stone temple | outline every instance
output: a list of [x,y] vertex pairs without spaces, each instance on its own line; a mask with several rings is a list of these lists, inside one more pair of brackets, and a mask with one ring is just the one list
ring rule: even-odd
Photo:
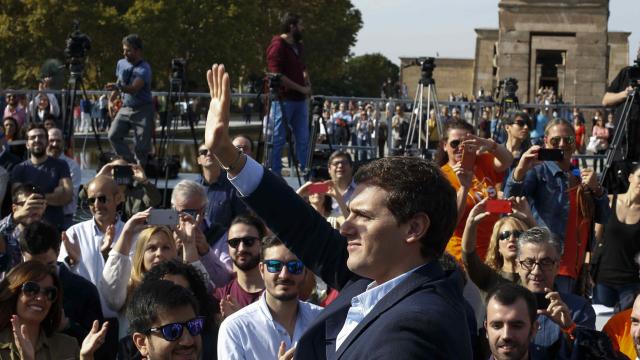
[[[532,103],[538,88],[546,86],[554,88],[564,101],[579,104],[599,104],[607,86],[621,68],[628,65],[629,46],[628,42],[629,32],[608,32],[609,0],[500,0],[498,5],[499,13],[499,29],[475,29],[476,37],[475,59],[437,58],[434,74],[439,101],[446,101],[450,93],[463,93],[470,97],[483,89],[487,94],[491,93],[500,80],[510,77],[517,79],[519,88],[517,95],[521,103]],[[410,97],[414,97],[417,84],[420,77],[420,66],[412,66],[416,58],[401,59],[401,81],[407,85]]]

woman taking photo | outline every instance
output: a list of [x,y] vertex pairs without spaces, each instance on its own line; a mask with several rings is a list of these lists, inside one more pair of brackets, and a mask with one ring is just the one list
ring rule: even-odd
[[596,223],[596,238],[600,240],[597,245],[594,257],[594,280],[596,284],[593,298],[595,303],[601,304],[612,307],[619,302],[623,309],[632,305],[635,292],[640,289],[640,280],[638,276],[640,269],[637,262],[637,257],[640,252],[640,164],[635,163],[628,177],[629,187],[625,193],[613,195],[609,195],[611,211],[612,211],[605,226]]
[[[336,188],[331,180],[324,180],[315,178],[303,185],[297,190],[298,195],[299,195],[308,201],[310,205],[328,221],[334,229],[339,230],[341,225],[349,214],[348,208],[340,192]],[[340,216],[331,216],[332,206],[332,198],[335,199],[339,206],[341,214]],[[313,190],[314,184],[325,184],[327,191],[325,192]]]
[[61,287],[55,270],[37,261],[28,261],[18,265],[12,269],[0,283],[0,359],[20,359],[24,360],[57,359],[78,359],[91,360],[95,351],[103,344],[108,324],[103,324],[102,328],[98,330],[98,322],[94,321],[93,327],[83,342],[81,350],[78,346],[76,339],[58,332],[62,317]]

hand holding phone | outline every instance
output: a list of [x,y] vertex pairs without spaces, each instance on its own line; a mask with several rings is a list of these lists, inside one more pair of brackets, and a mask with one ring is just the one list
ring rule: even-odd
[[534,295],[536,299],[537,307],[538,310],[546,310],[550,304],[550,300],[546,297],[547,293],[541,292],[543,293],[537,292]]
[[476,152],[472,148],[464,147],[462,156],[461,165],[462,168],[467,171],[473,172],[476,160]]
[[158,225],[177,226],[179,219],[178,212],[174,209],[151,209],[149,216],[147,219],[147,225]]
[[323,194],[328,192],[329,190],[329,184],[327,183],[321,182],[317,182],[315,183],[311,183],[307,188],[308,193],[309,195],[314,194]]
[[508,214],[513,212],[512,208],[511,201],[507,200],[497,199],[488,199],[485,204],[486,208],[486,211],[490,213],[503,214]]
[[113,167],[113,173],[114,179],[117,185],[129,185],[133,183],[133,171],[130,165],[117,165]]
[[564,151],[560,149],[551,149],[541,148],[538,152],[538,160],[543,161],[554,161],[559,162],[563,160],[564,158]]

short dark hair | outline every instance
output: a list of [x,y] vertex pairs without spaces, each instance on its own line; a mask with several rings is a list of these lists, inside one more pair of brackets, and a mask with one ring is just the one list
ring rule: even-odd
[[56,227],[48,223],[40,221],[26,225],[20,235],[19,240],[19,244],[20,248],[23,253],[28,253],[32,255],[36,255],[46,253],[49,249],[53,249],[56,253],[60,250],[61,242],[60,232],[58,231]]
[[209,328],[215,324],[215,315],[217,308],[213,303],[212,299],[208,293],[204,278],[200,271],[193,266],[185,263],[178,259],[172,259],[159,263],[144,274],[143,282],[162,280],[167,275],[179,275],[184,277],[187,281],[192,292],[199,304],[200,314],[206,318],[205,328]]
[[412,157],[386,157],[363,165],[355,174],[354,179],[356,184],[365,184],[377,186],[387,191],[387,207],[394,216],[398,224],[403,224],[419,213],[424,213],[430,218],[430,225],[425,235],[421,240],[421,253],[424,258],[438,257],[442,254],[455,228],[457,219],[456,193],[452,186],[439,168],[435,164],[423,159]]
[[46,134],[47,134],[47,130],[42,123],[35,123],[33,122],[29,124],[26,131],[27,133],[32,130],[39,129],[43,130],[45,133]]
[[261,260],[265,260],[264,254],[265,254],[266,249],[277,246],[281,245],[285,245],[283,243],[276,235],[271,234],[266,236],[262,239],[260,257]]
[[298,25],[299,21],[302,20],[300,16],[294,13],[287,13],[282,17],[281,22],[281,33],[289,33],[291,25]]
[[192,293],[187,289],[166,280],[155,280],[151,281],[143,281],[142,284],[135,289],[128,303],[126,311],[127,318],[130,323],[130,332],[148,333],[149,329],[158,318],[159,313],[173,310],[180,307],[191,306],[196,314],[198,314],[198,304]]
[[530,129],[532,127],[530,123],[530,118],[528,113],[524,111],[520,110],[514,110],[512,111],[508,111],[505,115],[505,124],[510,124],[508,125],[514,124],[517,118],[519,117],[528,124]]
[[[453,130],[465,130],[473,135],[475,132],[473,126],[464,120],[460,120],[458,121],[451,121],[446,127],[443,135],[441,139],[442,143],[446,143],[449,138],[449,132]],[[448,155],[441,144],[436,151],[435,160],[440,167],[449,162]]]
[[53,114],[49,113],[48,113],[44,115],[43,119],[43,123],[48,120],[52,120],[52,121],[56,122],[56,118]]
[[243,214],[235,217],[231,222],[230,227],[236,224],[242,224],[253,227],[257,230],[259,239],[262,239],[266,234],[266,228],[262,220],[256,216],[249,214]]
[[330,155],[328,160],[327,162],[327,166],[329,167],[332,161],[336,158],[341,157],[346,158],[351,166],[353,166],[353,161],[351,156],[348,152],[340,150],[336,150]]
[[19,196],[23,196],[27,197],[35,193],[38,194],[44,195],[40,189],[37,186],[30,183],[19,183],[12,191],[12,204],[17,204],[19,201]]
[[125,36],[122,40],[122,44],[125,44],[132,47],[136,49],[141,49],[143,48],[143,44],[141,39],[138,34],[130,34]]
[[512,305],[519,299],[523,299],[527,306],[528,316],[529,314],[530,323],[533,324],[537,317],[537,303],[535,297],[531,291],[524,287],[514,283],[506,282],[495,287],[487,294],[486,301],[487,305],[491,299],[495,299],[499,303],[503,305]]

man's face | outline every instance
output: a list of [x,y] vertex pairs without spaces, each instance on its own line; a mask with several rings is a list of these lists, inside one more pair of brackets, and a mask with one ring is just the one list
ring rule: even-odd
[[206,147],[202,146],[198,148],[198,153],[197,162],[198,164],[205,168],[210,168],[218,165],[212,154]]
[[249,140],[243,137],[236,137],[232,142],[235,147],[243,151],[247,156],[252,157],[253,157],[252,151],[251,148],[251,144]]
[[22,252],[24,262],[33,260],[37,261],[55,270],[57,266],[57,260],[58,254],[55,250],[50,248],[46,252],[39,254],[34,255],[30,253],[26,252]]
[[[265,249],[264,261],[260,263],[260,272],[265,283],[265,289],[268,295],[281,301],[289,301],[297,298],[301,286],[304,280],[305,274],[304,267],[299,274],[294,274],[290,272],[286,265],[289,261],[298,261],[297,257],[283,245],[278,245]],[[280,271],[272,273],[266,263],[273,260],[279,261],[283,264]]]
[[44,125],[45,129],[49,130],[50,129],[56,127],[56,125],[54,121],[50,119],[48,119],[44,121]]
[[[518,258],[518,272],[523,283],[531,292],[538,293],[545,292],[545,288],[553,289],[553,284],[558,271],[560,261],[560,257],[556,250],[549,244],[540,244],[526,243],[520,250]],[[521,264],[525,261],[525,265]]]
[[347,248],[349,255],[347,262],[348,268],[355,273],[361,276],[374,279],[385,279],[390,274],[394,273],[397,266],[402,262],[405,252],[401,251],[408,233],[409,224],[399,224],[394,216],[387,207],[388,192],[380,187],[366,184],[359,184],[356,188],[352,199],[349,205],[351,212],[349,216],[341,227],[340,232],[347,240]]
[[511,305],[504,305],[492,298],[487,304],[487,308],[485,326],[487,333],[487,337],[492,354],[496,360],[520,360],[525,359],[528,354],[528,348],[531,341],[535,335],[537,330],[537,323],[531,324],[525,299],[519,298]]
[[548,134],[544,139],[545,144],[545,148],[554,149],[562,149],[564,152],[564,156],[565,160],[570,160],[571,157],[575,150],[575,136],[572,130],[571,125],[557,125],[550,128]]
[[[200,359],[202,344],[201,334],[193,337],[185,327],[180,338],[175,341],[169,341],[164,339],[160,333],[154,332],[147,335],[143,335],[139,333],[134,333],[134,341],[143,358],[150,360],[195,360]],[[197,317],[194,310],[191,306],[182,306],[182,307],[170,309],[170,311],[159,311],[157,315],[157,320],[150,325],[153,328],[175,323],[184,323]]]
[[138,62],[138,61],[141,57],[141,50],[127,44],[122,44],[123,50],[123,55],[128,62],[133,64],[134,63]]
[[49,107],[49,100],[46,94],[41,94],[39,98],[38,105],[39,109],[44,110]]
[[44,129],[31,129],[27,134],[27,148],[31,154],[39,158],[46,155],[47,142],[47,134]]
[[[27,216],[22,219],[21,222],[22,225],[26,225],[37,222],[41,221],[43,216],[46,209],[46,205],[42,207],[30,207],[30,209]],[[17,202],[12,204],[12,212],[15,213],[20,210],[25,206],[26,202],[33,194],[22,194],[17,197]],[[38,196],[42,198],[42,195],[34,195]]]
[[633,341],[635,350],[638,357],[640,357],[640,296],[637,296],[634,302],[632,310],[630,317],[631,317],[631,334]]
[[15,94],[9,93],[8,92],[5,96],[8,104],[12,106],[12,107],[16,107],[18,104],[18,98]]
[[106,183],[94,183],[89,186],[87,190],[88,204],[92,214],[96,221],[102,224],[111,224],[115,221],[117,206],[116,191],[112,189],[110,184]]
[[329,172],[330,176],[333,181],[337,181],[345,179],[351,180],[353,173],[353,169],[347,157],[340,156],[333,158],[329,164]]
[[521,140],[526,139],[529,135],[529,124],[521,117],[515,117],[513,124],[509,124],[505,126],[506,129],[509,136]]
[[64,143],[61,132],[53,130],[48,132],[48,142],[47,153],[51,156],[58,158],[62,153],[64,147]]
[[201,218],[201,222],[203,217],[204,213],[205,200],[198,196],[191,196],[186,198],[178,197],[175,204],[172,205],[176,211],[181,212],[187,210],[194,210]]
[[[239,242],[237,247],[235,248],[229,245],[229,254],[233,262],[238,269],[242,271],[248,271],[254,269],[260,261],[260,248],[261,250],[259,235],[258,231],[252,226],[238,222],[230,227],[228,233],[228,239],[247,239],[247,240]],[[253,239],[253,243],[251,246],[247,246],[246,241],[249,239]]]

